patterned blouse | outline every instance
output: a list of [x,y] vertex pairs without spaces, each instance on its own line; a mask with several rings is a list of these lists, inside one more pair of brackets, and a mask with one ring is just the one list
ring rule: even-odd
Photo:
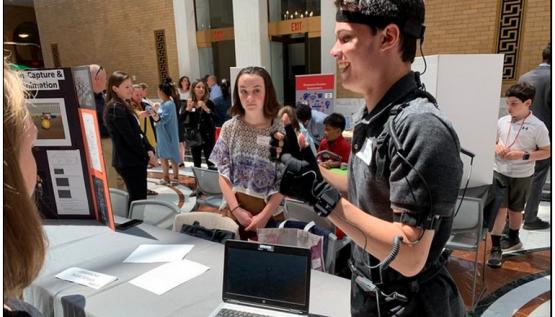
[[221,130],[220,135],[210,156],[210,160],[217,166],[220,175],[225,177],[230,181],[234,192],[239,192],[268,201],[271,195],[279,192],[279,186],[281,178],[281,173],[278,169],[275,162],[271,162],[269,149],[270,135],[275,132],[279,131],[285,134],[283,124],[280,120],[274,119],[270,128],[254,128],[250,127],[238,116],[234,116],[233,118],[225,122]]

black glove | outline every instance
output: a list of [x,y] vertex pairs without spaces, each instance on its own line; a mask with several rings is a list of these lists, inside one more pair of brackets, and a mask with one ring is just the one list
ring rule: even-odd
[[[340,193],[328,183],[324,181],[313,155],[311,155],[314,160],[311,162],[294,158],[291,154],[287,153],[281,156],[281,161],[284,165],[284,171],[280,186],[280,193],[292,198],[306,202],[314,207],[314,211],[320,216],[328,216],[337,204],[341,197]],[[312,153],[309,148],[308,151]]]
[[[271,133],[270,150],[272,160],[279,160],[281,156],[286,153],[290,153],[294,158],[302,159],[301,151],[298,143],[296,134],[292,125],[289,124],[285,126],[285,131],[286,133],[283,140],[279,141],[275,136],[276,132]],[[276,149],[281,146],[281,153],[282,154],[278,155]]]

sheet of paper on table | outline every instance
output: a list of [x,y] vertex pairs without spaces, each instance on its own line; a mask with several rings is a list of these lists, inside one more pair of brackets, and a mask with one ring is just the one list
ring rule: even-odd
[[163,245],[145,244],[138,247],[122,262],[127,263],[148,263],[169,262],[180,261],[191,251],[194,245],[184,244],[167,244]]
[[207,266],[187,260],[181,260],[183,261],[170,262],[162,265],[139,276],[128,282],[134,285],[156,294],[161,295],[170,290],[183,283],[200,275],[209,269]]
[[98,289],[104,286],[117,279],[117,277],[83,269],[76,267],[71,267],[57,274],[56,277],[61,279],[79,284],[93,288]]

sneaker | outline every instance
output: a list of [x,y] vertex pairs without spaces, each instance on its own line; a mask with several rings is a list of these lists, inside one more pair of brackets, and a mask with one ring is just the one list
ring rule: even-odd
[[523,226],[523,229],[530,230],[538,230],[547,229],[551,226],[550,225],[548,222],[544,221],[539,218],[535,218],[537,219],[532,222],[527,223],[525,222]]
[[501,248],[497,247],[495,247],[491,249],[489,258],[487,262],[487,265],[492,268],[500,268],[502,265],[502,252]]
[[518,250],[522,248],[522,244],[519,238],[518,237],[515,239],[511,239],[510,237],[508,238],[502,238],[501,241],[501,248],[503,252],[512,251]]
[[147,190],[147,196],[154,196],[159,194],[155,191],[148,189]]

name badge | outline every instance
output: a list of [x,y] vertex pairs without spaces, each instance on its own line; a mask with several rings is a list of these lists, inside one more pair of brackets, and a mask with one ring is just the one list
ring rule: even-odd
[[256,141],[258,145],[266,146],[270,146],[269,145],[271,141],[271,137],[269,136],[257,135],[257,141]]
[[373,145],[373,140],[369,138],[367,138],[364,143],[361,150],[355,155],[360,159],[368,166],[369,166],[372,159],[373,151],[372,153]]

